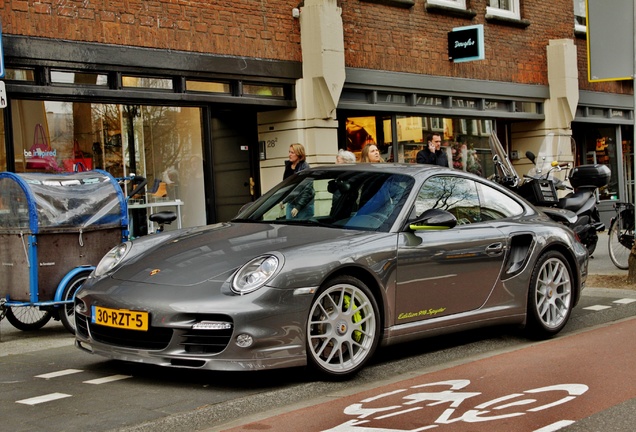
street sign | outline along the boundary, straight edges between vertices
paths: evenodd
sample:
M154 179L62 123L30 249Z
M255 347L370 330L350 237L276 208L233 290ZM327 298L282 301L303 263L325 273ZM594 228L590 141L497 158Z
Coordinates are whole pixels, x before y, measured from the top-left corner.
M588 80L592 82L622 80L629 80L633 78L634 72L634 0L612 0L610 4L607 0L587 0L587 38L588 60Z

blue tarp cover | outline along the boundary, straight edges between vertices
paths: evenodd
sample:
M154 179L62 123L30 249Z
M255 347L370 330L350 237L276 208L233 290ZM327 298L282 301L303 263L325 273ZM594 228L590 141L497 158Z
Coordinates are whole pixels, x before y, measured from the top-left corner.
M0 173L0 233L24 232L34 234L52 232L84 231L116 227L127 226L126 204L124 195L116 180L107 172L99 170L92 171L58 174L34 173L14 173L4 172Z

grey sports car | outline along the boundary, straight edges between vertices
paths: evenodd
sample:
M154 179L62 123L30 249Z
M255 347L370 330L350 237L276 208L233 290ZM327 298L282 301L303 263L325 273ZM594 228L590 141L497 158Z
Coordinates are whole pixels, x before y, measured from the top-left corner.
M315 168L294 175L245 208L230 222L148 236L116 246L104 257L75 297L76 344L80 349L110 358L165 366L219 370L255 370L308 365L332 379L347 377L359 371L379 346L494 324L524 326L532 337L550 337L562 330L579 299L587 274L587 253L570 229L555 223L515 194L481 177L435 166L390 164L358 164Z

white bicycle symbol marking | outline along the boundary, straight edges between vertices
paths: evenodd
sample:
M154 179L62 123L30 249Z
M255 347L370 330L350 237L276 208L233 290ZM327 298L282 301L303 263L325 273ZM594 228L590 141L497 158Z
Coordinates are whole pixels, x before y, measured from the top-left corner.
M400 389L378 395L347 406L344 410L344 414L357 417L323 432L417 432L432 429L444 425L460 422L472 423L493 421L520 416L552 408L568 402L585 393L590 388L583 384L560 384L533 389L496 398L478 405L462 413L455 412L463 402L481 394L481 392L459 392L470 384L470 380L449 380L413 386L407 389ZM400 429L377 427L371 427L370 423L374 420L379 421L421 410L427 407L433 407L439 405L449 405L432 424L424 425L415 429ZM382 399L408 392L412 389L425 389L438 386L448 387L448 390L436 391L425 391L406 394L402 397L403 403L398 405L371 407L364 407ZM534 406L539 400L528 396L550 393L566 393L559 399ZM504 414L503 410L514 410ZM425 406L414 406L419 403ZM562 421L564 425L569 421Z

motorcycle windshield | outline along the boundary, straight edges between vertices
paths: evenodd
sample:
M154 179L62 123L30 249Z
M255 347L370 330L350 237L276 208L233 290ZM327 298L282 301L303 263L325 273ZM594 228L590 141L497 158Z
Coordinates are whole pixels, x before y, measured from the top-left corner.
M563 143L564 146L570 145L570 138L566 136L558 136L554 134L548 134L543 140L535 159L534 167L527 173L532 176L543 177L547 176L549 172L552 175L550 171L554 166L562 162L564 157L562 149L567 148L560 145L561 140L568 140L568 143Z
M494 133L490 135L489 142L490 147L493 158L495 165L504 172L496 174L506 178L511 179L515 184L519 181L519 177L514 167L510 161L507 154L503 148L503 147L496 135Z

